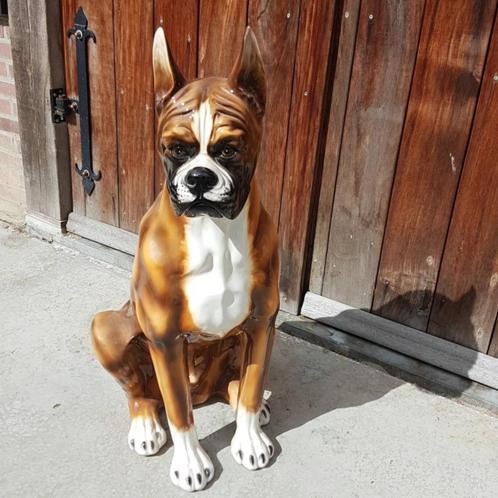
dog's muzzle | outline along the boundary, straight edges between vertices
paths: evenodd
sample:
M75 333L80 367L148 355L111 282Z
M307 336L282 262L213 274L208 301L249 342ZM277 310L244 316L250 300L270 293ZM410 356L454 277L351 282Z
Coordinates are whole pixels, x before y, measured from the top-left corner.
M202 198L205 193L213 189L218 182L218 178L216 174L211 170L207 168L201 167L197 167L190 170L185 179L185 183L189 190L193 194L198 198Z
M191 194L196 198L186 206L183 212L186 216L193 217L202 215L206 215L214 217L220 217L225 216L223 206L218 202L206 198L206 194L212 191L219 183L219 178L212 170L204 167L194 167L186 176L184 182Z
M237 195L233 180L229 172L224 168L218 165L208 156L201 154L179 168L168 182L168 187L173 206L177 214L192 217L203 215L232 218L234 214L234 207Z

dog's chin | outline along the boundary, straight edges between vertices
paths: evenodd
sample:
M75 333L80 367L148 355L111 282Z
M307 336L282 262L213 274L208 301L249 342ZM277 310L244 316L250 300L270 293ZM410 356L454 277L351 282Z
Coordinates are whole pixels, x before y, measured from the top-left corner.
M233 211L234 203L219 203L207 200L208 199L198 199L189 203L179 203L172 200L172 203L175 211L178 216L185 216L191 218L203 216L208 216L214 218L223 218L233 219L234 215Z
M209 201L203 200L195 201L188 206L184 211L184 215L191 218L202 216L207 216L217 218L225 217L223 210L215 203Z

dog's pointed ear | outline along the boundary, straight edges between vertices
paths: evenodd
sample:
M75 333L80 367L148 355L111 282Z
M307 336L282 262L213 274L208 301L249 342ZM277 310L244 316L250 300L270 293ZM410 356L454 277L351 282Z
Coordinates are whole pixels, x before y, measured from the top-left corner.
M174 93L185 84L185 80L178 69L170 53L166 40L163 28L159 26L155 33L153 45L153 62L154 84L156 110L159 115L165 104Z
M237 61L234 66L228 79L229 83L233 88L241 90L244 95L248 98L254 106L258 114L263 114L265 109L266 97L266 81L263 60L254 33L250 27L246 27L243 45L241 52Z

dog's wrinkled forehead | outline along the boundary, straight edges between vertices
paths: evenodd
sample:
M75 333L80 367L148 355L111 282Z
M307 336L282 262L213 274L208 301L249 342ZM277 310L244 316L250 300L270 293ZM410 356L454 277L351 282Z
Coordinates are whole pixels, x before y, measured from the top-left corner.
M246 147L250 150L257 145L260 137L260 119L254 109L238 91L231 88L227 80L223 78L209 78L198 80L186 85L173 95L162 110L159 121L159 136L163 144L179 141L198 144L200 153L207 153L209 145L224 142Z

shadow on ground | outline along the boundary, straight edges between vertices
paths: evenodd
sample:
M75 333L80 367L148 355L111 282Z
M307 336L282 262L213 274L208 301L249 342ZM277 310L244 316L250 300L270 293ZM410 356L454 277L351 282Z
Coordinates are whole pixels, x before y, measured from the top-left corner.
M276 439L280 435L304 425L311 421L335 410L360 406L377 400L406 382L390 375L381 376L371 375L370 368L360 368L358 364L324 349L320 361L317 361L316 348L306 343L282 335L274 350L268 386L272 393L270 400L272 411L272 420L266 430L276 443L276 457L271 464L277 461L281 450ZM475 301L475 291L472 289L456 302L442 295L435 295L435 306L444 306L444 315L460 325L459 332L468 348L475 349L476 345L474 327L470 319ZM204 438L203 444L211 456L215 458L216 475L220 475L221 467L215 456L223 449L229 445L236 425L232 423ZM388 315L394 311L407 310L415 303L426 306L427 294L421 291L416 293L411 292L397 298L375 311L380 316ZM452 391L415 376L409 376L410 381L419 387L448 397L459 398L472 383L462 378L458 385L458 389ZM466 372L474 366L476 356L470 354L462 367ZM284 329L297 326L301 322L284 322ZM350 315L358 312L353 310L341 313L341 315ZM337 316L338 320L352 316ZM440 324L434 323L433 327L438 328Z

